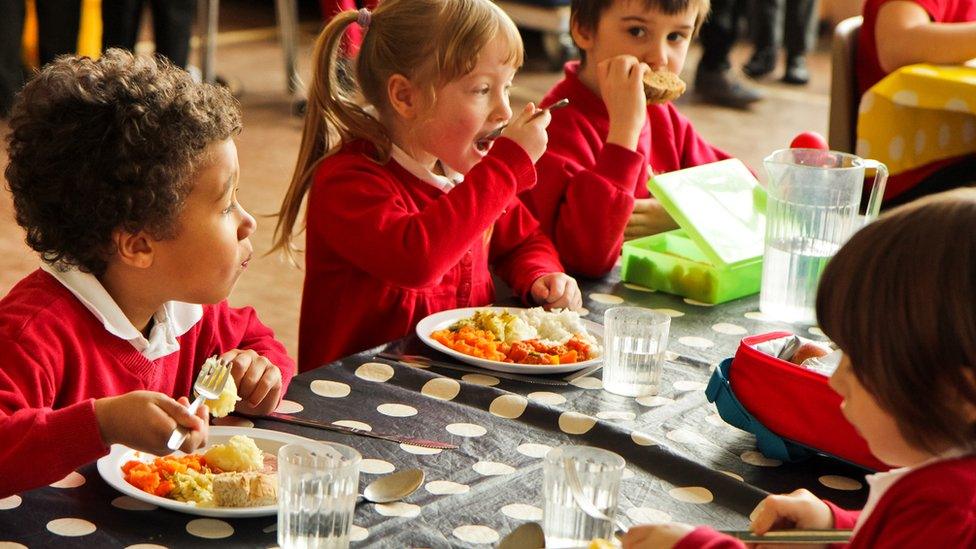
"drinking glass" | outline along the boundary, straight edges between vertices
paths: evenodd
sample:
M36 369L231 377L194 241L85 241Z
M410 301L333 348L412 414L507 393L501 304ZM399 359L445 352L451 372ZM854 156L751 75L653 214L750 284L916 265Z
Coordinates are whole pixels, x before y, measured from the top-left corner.
M322 549L345 548L349 546L349 536L358 490L360 455L355 449L334 442L310 442L283 445L278 452L279 503L278 510L278 544L283 549Z
M626 396L641 396L657 394L658 390L669 331L670 317L663 313L639 307L617 307L606 310L604 318L604 354L603 381L604 389L613 393Z
M566 467L573 467L577 472L581 490L581 497L593 503L596 508L611 518L616 514L619 486L625 461L621 456L609 451L592 447L571 445L554 448L547 453L544 462L544 492L545 501L543 527L547 547L572 547L587 546L592 538L612 539L614 526L610 520L602 520L594 518L584 512L575 501L566 477Z

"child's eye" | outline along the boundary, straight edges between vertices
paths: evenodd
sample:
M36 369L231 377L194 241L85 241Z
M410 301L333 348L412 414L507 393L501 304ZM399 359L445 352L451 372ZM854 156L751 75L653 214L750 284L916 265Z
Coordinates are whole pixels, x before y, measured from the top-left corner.
M670 42L679 42L687 38L683 33L677 32L673 32L667 35L667 40Z
M484 87L480 87L474 92L481 95L487 95L490 91L490 87L488 86L482 86Z
M235 202L231 202L228 207L224 209L222 213L227 214L231 213L237 209L237 205L236 200Z
M642 38L646 36L647 32L646 28L639 26L634 27L627 28L627 33L636 38Z

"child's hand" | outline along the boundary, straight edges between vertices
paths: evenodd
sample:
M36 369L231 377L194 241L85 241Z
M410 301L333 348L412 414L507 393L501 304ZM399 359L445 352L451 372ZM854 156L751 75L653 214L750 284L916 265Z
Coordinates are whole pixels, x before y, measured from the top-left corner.
M503 131L502 136L511 139L520 145L530 157L534 165L546 150L548 139L546 129L551 119L549 112L538 108L531 102L526 105L521 113L509 123L508 127ZM537 116L533 117L536 113L541 113Z
M178 401L160 393L148 391L134 391L119 396L102 398L95 401L95 413L103 439L107 445L118 443L134 449L158 455L165 455L171 453L166 444L173 430L179 425L189 430L189 435L179 449L185 452L192 452L206 443L208 428L207 422L209 411L206 405L201 405L197 410L195 415L189 413L187 409L189 402L186 397L181 397Z
M828 506L821 500L805 489L799 489L789 494L767 496L756 508L750 516L751 520L751 529L754 533L762 535L770 530L791 529L827 529L833 527L833 516Z
M236 411L249 415L266 415L276 408L281 397L282 379L280 370L266 358L257 354L254 350L245 350L235 349L222 354L220 357L233 363L231 372L237 386L238 394L242 399L235 408Z
M629 529L622 540L623 549L670 549L681 539L693 531L694 527L686 523L667 523L636 526Z
M665 210L658 200L651 198L646 199L635 199L634 208L625 229L624 238L628 240L659 233L677 228L677 224Z
M561 272L555 272L543 275L536 279L531 286L531 294L535 302L543 306L547 309L556 308L566 308L577 310L582 307L582 297L577 283L575 279Z
M646 96L644 91L643 76L652 69L632 55L620 55L605 60L598 64L597 76L599 88L607 109L610 123L607 142L616 144L632 150L636 150L637 141L647 118Z

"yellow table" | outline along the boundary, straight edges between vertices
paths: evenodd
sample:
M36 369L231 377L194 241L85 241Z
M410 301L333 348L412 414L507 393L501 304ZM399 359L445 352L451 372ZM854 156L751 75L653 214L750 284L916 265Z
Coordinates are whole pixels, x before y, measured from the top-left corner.
M890 74L866 92L861 100L858 117L856 152L859 156L875 159L887 165L891 174L898 174L940 160L976 152L976 67L967 65L943 66L924 64L906 66Z

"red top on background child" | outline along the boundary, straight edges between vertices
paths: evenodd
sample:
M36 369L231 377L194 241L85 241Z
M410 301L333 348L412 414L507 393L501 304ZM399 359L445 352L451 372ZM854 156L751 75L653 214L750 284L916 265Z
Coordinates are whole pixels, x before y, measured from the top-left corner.
M18 283L0 302L0 346L5 352L0 374L0 498L57 481L81 465L105 455L113 442L158 455L170 453L165 444L177 424L192 430L181 449L191 452L206 441L208 412L205 405L192 416L185 407L196 374L207 358L217 353L234 362L232 373L242 399L236 410L260 416L275 409L294 371L294 364L251 308L230 308L225 300L250 260L255 220L237 203L238 163L233 137L240 131L240 111L226 89L193 82L189 74L164 61L110 49L98 60L62 58L46 66L23 90L10 120L9 164L5 172L19 223L27 232L27 244L41 255L45 265Z
M663 69L678 74L682 69L692 37L709 11L709 0L680 0L672 3L658 0L573 0L571 7L571 33L583 60L566 64L565 77L550 90L540 104L548 105L564 97L570 100L568 108L553 112L548 149L538 163L539 183L521 196L556 246L568 271L596 278L610 271L620 254L622 241L676 228L675 223L650 194L646 185L648 176L726 159L730 156L706 142L671 103L647 104L642 79L646 71Z
M299 367L304 371L410 333L419 320L441 310L490 304L495 298L489 263L521 298L551 307L579 307L582 300L575 280L564 274L553 246L515 195L535 184L534 163L545 149L549 115L529 103L493 144L482 139L512 118L508 95L513 76L522 62L523 48L517 29L503 11L488 0L387 0L373 12L364 9L339 13L319 36L314 53L315 66L300 155L290 189L283 202L276 234L276 249L291 250L295 223L304 197L308 193L305 277L299 333ZM354 74L362 99L343 89L336 77L338 46L345 30L355 23L365 31Z
M863 511L845 511L801 489L787 495L767 496L752 514L752 528L758 535L773 529L854 529L850 548L976 547L976 306L976 190L965 189L927 197L895 210L857 232L828 263L820 281L817 302L817 318L822 329L845 354L829 383L843 399L842 413L860 433L877 459L898 468L866 477L871 490ZM708 528L676 524L633 527L624 539L624 548L744 548L743 543Z

